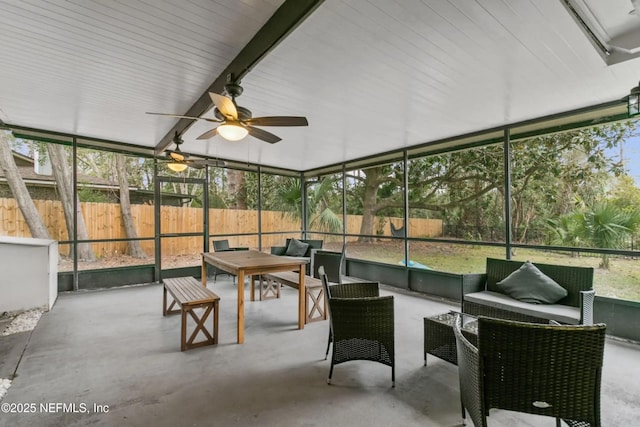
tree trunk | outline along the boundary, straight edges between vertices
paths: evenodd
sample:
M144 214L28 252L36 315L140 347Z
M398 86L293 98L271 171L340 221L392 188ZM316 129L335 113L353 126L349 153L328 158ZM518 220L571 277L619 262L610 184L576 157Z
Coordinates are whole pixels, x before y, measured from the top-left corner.
M127 238L131 239L135 239L138 237L135 227L135 223L133 219L131 208L129 189L129 185L127 177L127 167L125 157L123 154L116 154L116 167L119 186L120 206L124 225ZM127 242L130 256L137 258L145 258L146 254L142 249L138 240L132 240Z
M374 227L376 210L378 186L378 177L380 172L379 168L372 168L364 171L366 175L363 202L362 221L360 229L360 237L358 238L358 242L370 242L374 241L371 237L367 237L362 235L374 235Z
M7 140L0 136L0 166L6 179L9 187L28 226L32 237L37 238L46 239L50 238L48 231L39 213L36 208L25 184L20 176Z
M68 234L69 240L73 240L74 222L73 214L74 210L72 178L71 169L67 161L63 145L48 143L47 150L52 165L52 169L63 208ZM88 240L88 234L81 209L79 200L76 194L77 206L77 240ZM89 243L80 243L77 245L78 251L78 259L85 261L97 261Z
M237 209L246 210L247 206L246 193L245 176L243 171L227 169L228 190L228 194L232 202L228 207L232 209Z

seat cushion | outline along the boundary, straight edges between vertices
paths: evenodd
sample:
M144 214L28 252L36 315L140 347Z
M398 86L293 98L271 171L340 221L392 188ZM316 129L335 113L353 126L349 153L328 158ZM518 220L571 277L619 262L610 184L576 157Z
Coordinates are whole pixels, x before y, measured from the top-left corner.
M580 308L557 304L533 304L519 301L507 295L495 292L487 291L481 292L471 293L464 295L465 301L520 313L549 320L555 320L562 323L569 324L580 324Z
M289 242L287 249L285 253L286 256L302 257L306 254L308 247L309 249L309 244L300 241L292 238Z
M497 282L497 286L500 291L505 294L520 301L536 304L553 304L566 297L569 292L552 279L544 274L531 262L527 261L518 269L501 281Z

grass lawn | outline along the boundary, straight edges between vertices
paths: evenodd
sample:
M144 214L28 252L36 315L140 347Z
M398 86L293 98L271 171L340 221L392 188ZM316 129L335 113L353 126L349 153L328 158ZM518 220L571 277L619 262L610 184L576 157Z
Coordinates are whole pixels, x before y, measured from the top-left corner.
M597 295L629 300L640 301L640 260L631 258L617 257L611 259L611 267L608 271L598 267L602 258L589 254L584 254L580 256L541 250L518 249L511 259L552 264L593 267L595 271L594 285ZM505 252L503 248L471 245L454 245L442 243L420 242L410 242L410 260L423 264L434 270L456 273L477 273L485 271L485 261L487 257L505 259ZM385 240L372 243L350 242L347 247L347 256L351 257L392 264L397 264L403 260L403 243L399 241Z

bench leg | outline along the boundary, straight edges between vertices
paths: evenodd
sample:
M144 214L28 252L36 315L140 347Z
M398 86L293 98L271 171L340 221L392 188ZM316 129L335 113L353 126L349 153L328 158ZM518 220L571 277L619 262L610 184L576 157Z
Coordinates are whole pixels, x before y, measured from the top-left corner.
M269 299L280 298L280 293L281 283L275 279L267 278L265 281L261 276L260 281L260 301Z
M326 301L323 288L306 288L307 297L306 300L306 323L324 320L328 319L327 318ZM313 313L317 313L316 317Z
M183 307L182 311L181 320L181 351L185 351L187 348L186 338L187 320L187 316L186 318L187 311L191 311L190 310Z
M167 314L167 290L165 286L163 284L163 316L166 316Z
M180 313L182 311L178 309L173 309L173 308L176 304L176 300L172 298L172 300L171 304L167 307L167 295L168 293L166 287L163 286L163 316Z
M206 345L216 344L218 340L218 301L193 306L183 307L182 314L181 337L181 351ZM195 322L195 327L187 340L187 312ZM213 329L212 328L213 335L206 329L206 321L212 313ZM199 317L194 311L195 308L205 308L204 313ZM194 342L200 331L206 336L202 341Z

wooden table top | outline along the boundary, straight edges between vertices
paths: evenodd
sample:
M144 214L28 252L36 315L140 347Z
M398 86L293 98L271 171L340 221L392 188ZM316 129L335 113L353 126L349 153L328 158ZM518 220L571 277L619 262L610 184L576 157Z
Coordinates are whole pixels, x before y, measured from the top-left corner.
M254 250L248 251L231 251L203 253L202 255L204 260L215 264L222 264L235 270L246 269L253 269L261 267L285 267L290 266L294 269L298 269L301 264L306 264L308 260L301 258L281 256L274 255Z

